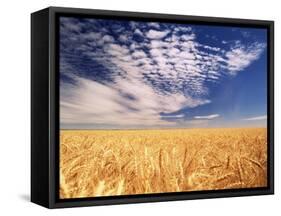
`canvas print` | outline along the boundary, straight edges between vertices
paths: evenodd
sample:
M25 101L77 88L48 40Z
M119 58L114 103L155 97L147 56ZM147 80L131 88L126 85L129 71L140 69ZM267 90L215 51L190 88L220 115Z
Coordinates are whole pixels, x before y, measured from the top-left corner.
M60 94L59 195L60 199L181 192L267 187L267 30L263 28L153 22L99 18L63 17L59 17L59 60Z

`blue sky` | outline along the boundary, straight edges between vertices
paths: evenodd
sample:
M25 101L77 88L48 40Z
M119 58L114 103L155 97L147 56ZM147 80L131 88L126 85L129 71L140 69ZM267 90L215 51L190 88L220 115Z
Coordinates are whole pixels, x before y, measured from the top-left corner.
M112 129L135 128L165 128L232 127L266 127L267 111L267 62L266 29L195 25L153 22L143 22L82 18L60 17L60 125L62 129Z

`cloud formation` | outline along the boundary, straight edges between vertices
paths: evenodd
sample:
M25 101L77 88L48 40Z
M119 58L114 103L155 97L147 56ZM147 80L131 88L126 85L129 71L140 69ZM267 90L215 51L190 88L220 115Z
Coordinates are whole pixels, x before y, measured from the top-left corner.
M257 116L243 119L243 120L248 121L256 121L263 120L267 120L267 115L263 115L261 116Z
M209 120L217 118L221 115L217 114L210 114L212 115L200 116L194 116L194 119L202 119L203 120L204 119Z
M226 52L227 62L227 67L230 72L231 73L235 73L245 69L248 66L255 60L258 59L261 53L264 49L265 48L265 44L254 43L251 45L247 47L243 45L239 42L238 44L233 47L232 47L230 51Z
M146 34L147 38L152 39L157 39L155 40L160 39L161 39L166 36L169 32L170 31L162 31L152 30L153 29L149 30Z
M196 33L191 26L176 24L131 22L127 21L111 21L92 19L60 18L60 46L61 102L61 123L65 125L86 124L105 125L113 127L124 126L170 126L177 125L176 121L166 120L170 118L183 118L183 114L172 115L185 108L192 108L210 103L208 83L219 84L226 76L235 76L249 66L253 61L257 60L265 48L265 44L256 42L245 44L238 40L233 43L225 41L225 47L218 47L200 43L197 39ZM218 113L207 116L195 116L194 119L211 119L219 117Z

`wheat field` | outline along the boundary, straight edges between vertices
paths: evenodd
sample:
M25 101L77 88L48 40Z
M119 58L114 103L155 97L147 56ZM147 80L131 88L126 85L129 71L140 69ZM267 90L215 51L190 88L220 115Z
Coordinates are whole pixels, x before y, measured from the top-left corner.
M204 190L262 187L267 185L267 137L265 128L223 128L221 129L174 129L152 130L61 130L60 137L60 198L74 198L121 195Z

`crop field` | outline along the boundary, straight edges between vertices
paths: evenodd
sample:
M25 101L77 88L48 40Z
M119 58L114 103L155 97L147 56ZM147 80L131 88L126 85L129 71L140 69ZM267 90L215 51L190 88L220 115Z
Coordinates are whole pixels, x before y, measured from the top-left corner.
M60 198L74 198L104 196L154 193L221 189L262 187L267 185L267 137L265 128L225 128L219 129L172 129L150 130L61 130L60 135Z

